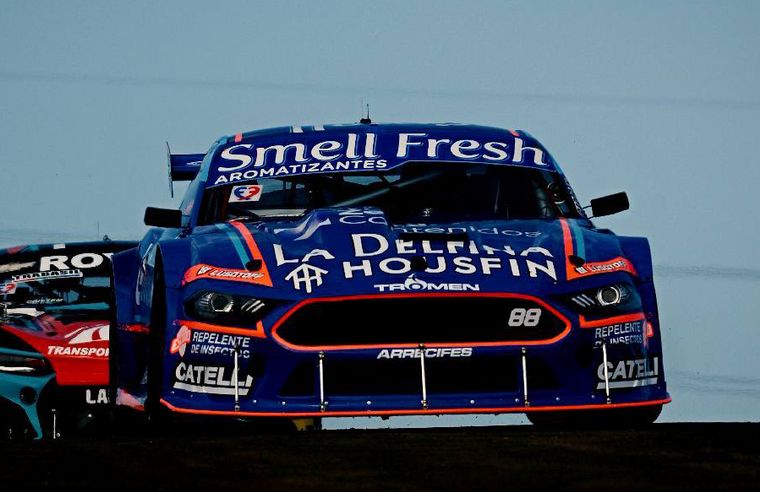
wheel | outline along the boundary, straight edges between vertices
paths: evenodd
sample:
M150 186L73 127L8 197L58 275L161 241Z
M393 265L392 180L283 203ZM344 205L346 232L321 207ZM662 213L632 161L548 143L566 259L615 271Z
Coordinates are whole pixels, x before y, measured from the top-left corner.
M603 410L584 410L565 412L532 412L526 413L528 420L535 426L544 428L573 429L571 428L610 429L640 428L650 425L656 421L662 410L662 404L649 406Z
M151 424L157 424L161 422L165 412L160 402L163 383L163 356L165 348L166 314L165 284L160 256L157 255L154 270L153 294L151 308L150 330L148 338L147 385L147 392L145 406L147 420Z
M7 440L29 440L35 437L35 432L32 428L23 410L6 400L0 398L0 442Z
M110 303L111 313L109 331L109 356L108 360L109 378L108 393L110 413L110 419L112 427L118 426L120 413L116 403L118 391L119 363L118 324L116 312L116 299L114 274L112 270L110 277L110 287L111 292Z
M120 352L118 325L116 313L116 302L114 278L112 272L111 281L112 299L111 297L112 315L110 320L109 339L109 391L108 395L110 410L109 415L111 435L133 435L137 433L145 432L145 427L147 416L141 412L137 412L132 408L117 405L119 382Z

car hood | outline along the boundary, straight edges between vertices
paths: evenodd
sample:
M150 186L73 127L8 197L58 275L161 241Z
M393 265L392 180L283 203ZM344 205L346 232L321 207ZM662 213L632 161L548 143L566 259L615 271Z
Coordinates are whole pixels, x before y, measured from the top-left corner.
M316 209L304 216L291 220L232 222L196 228L191 235L191 265L184 275L184 284L200 279L222 279L250 284L271 290L272 295L292 297L358 295L362 294L415 292L544 292L578 276L578 261L582 258L588 265L623 257L619 242L614 234L593 229L586 219L492 220L421 224L392 224L381 210L373 208Z

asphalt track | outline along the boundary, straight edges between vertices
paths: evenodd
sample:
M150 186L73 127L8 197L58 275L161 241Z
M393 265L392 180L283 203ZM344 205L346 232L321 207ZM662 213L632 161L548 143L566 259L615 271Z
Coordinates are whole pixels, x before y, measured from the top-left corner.
M547 490L757 490L760 483L760 424L656 424L644 430L602 431L542 431L526 426L407 430L346 430L291 433L204 431L190 435L191 429L159 435L133 435L85 437L39 442L0 442L0 491L54 489L101 490L280 490Z

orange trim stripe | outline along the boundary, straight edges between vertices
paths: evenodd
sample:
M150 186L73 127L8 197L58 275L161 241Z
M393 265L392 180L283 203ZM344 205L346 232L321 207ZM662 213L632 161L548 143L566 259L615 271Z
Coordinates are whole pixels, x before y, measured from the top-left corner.
M186 326L191 329L212 332L246 336L261 338L266 338L262 322L258 321L255 329L248 328L230 327L222 326L201 322L186 320L177 320L174 325L181 326Z
M647 339L653 337L654 335L654 331L653 326L651 322L647 322L646 327L646 337Z
M272 337L281 345L291 350L298 351L329 351L398 348L419 348L419 343L391 344L341 345L306 346L291 344L280 337L277 333L278 328L299 309L308 304L318 302L338 302L350 300L396 298L429 297L472 297L472 294L462 293L414 293L412 294L383 294L346 296L323 298L310 298L304 299L286 312L272 327ZM565 328L561 333L550 339L527 341L481 342L464 343L460 342L452 343L425 343L426 348L465 347L521 346L531 346L552 344L562 339L570 332L571 322L564 315L542 300L536 297L520 294L498 293L479 293L477 297L514 298L534 301L552 313L565 323Z
M119 405L123 405L138 411L144 411L144 405L141 400L124 390L120 388L117 389L116 404Z
M592 328L610 325L613 324L637 321L646 319L645 313L635 313L633 314L623 315L599 320L587 321L583 315L579 315L580 328Z
M577 278L580 276L576 271L569 258L574 254L573 240L572 235L567 219L563 218L560 218L560 222L563 234L564 254L565 258L566 276L567 280L572 280Z
M574 265L570 262L570 256L574 255L573 237L570 226L565 218L560 218L560 222L562 230L564 250L566 274L567 280L572 280L593 275L623 271L637 277L637 273L632 263L627 259L621 256L616 257L609 260L596 262L587 262L583 265L587 268L584 273L579 273ZM608 269L596 268L594 267L601 267L610 266L618 261L623 265L615 265Z
M645 401L641 402L601 404L556 406L532 407L479 408L459 408L399 410L344 411L308 412L263 412L204 410L189 409L175 406L163 399L159 401L171 411L180 413L202 415L257 417L325 417L417 415L466 414L489 414L512 413L544 412L578 410L598 410L663 405L671 402L672 398L668 397L664 399Z
M246 226L238 221L231 221L228 223L238 230L245 242L253 259L259 259L262 263L260 271L265 275L261 282L264 285L272 287L272 281L262 255L252 235Z
M149 334L150 330L149 326L145 324L122 324L118 326L119 330L128 332L144 334Z

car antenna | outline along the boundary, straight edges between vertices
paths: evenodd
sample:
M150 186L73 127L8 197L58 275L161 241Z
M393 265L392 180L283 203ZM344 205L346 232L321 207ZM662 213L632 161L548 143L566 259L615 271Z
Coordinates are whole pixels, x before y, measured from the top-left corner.
M361 118L360 121L361 124L371 124L372 122L370 118L370 114L369 103L367 103L366 106L366 116ZM362 106L365 106L363 102L362 100Z

